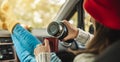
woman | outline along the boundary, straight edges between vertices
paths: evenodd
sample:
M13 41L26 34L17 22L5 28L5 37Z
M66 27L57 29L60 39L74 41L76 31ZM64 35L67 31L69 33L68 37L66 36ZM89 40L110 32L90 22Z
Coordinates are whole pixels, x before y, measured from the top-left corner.
M80 53L74 60L74 62L94 62L95 57L99 55L104 51L105 51L107 47L111 46L113 44L118 40L120 40L119 37L120 39L120 7L119 9L120 0L108 0L110 1L106 0L85 0L84 3L84 7L87 12L95 19L95 29L96 27L95 31L96 29L94 36L94 37L86 46L86 50L80 51L78 52ZM73 34L72 34L68 37L70 38L67 37L64 39L67 40L67 39L72 38L77 36ZM70 27L69 25L68 29ZM68 31L70 31L69 29Z
M11 34L11 35L14 45L15 48L19 59L20 59L21 62L37 62L35 61L40 62L50 62L48 61L53 62L61 62L61 61L56 55L53 51L53 53L50 53L49 44L48 40L45 40L45 45L42 45L42 42L40 41L34 36L20 25L18 21L17 22L15 18L14 18L12 13L11 12L10 3L9 5L8 0L1 0L3 1L1 5L0 6L0 25L1 23L0 27L3 29L7 29ZM81 33L83 32L84 33L82 30ZM85 35L87 35L86 33ZM87 36L86 38L88 38Z
M93 62L94 61L94 59L96 56L100 55L105 49L107 47L115 42L115 40L118 40L120 35L119 32L120 32L120 21L119 21L119 7L118 8L119 4L120 3L119 0L115 0L114 2L113 0L109 0L109 1L107 1L105 0L105 1L98 0L96 1L96 0L85 0L84 6L87 12L90 13L90 15L95 19L97 19L95 20L96 22L95 24L96 24L96 33L93 39L92 39L92 41L91 41L87 44L87 46L86 46L86 50L82 51L82 54L79 55L75 58L74 62ZM25 55L28 55L24 57L24 55L22 56L22 54L21 55L19 54L19 57L21 57L21 59L22 61L25 60L28 61L28 59L30 59L29 61L33 60L34 59L35 62L35 59L34 59L34 54L33 54L33 51L31 51L29 52L29 49L24 49L24 46L25 48L30 48L30 50L34 50L35 47L33 48L33 47L26 47L27 44L26 43L25 44L23 40L25 40L25 42L27 41L27 43L31 42L30 43L34 43L35 42L36 44L33 44L34 46L36 46L37 44L42 44L37 41L35 41L36 40L36 38L34 40L29 40L30 39L28 35L31 34L29 33L26 35L27 37L24 37L20 40L20 38L19 37L21 33L18 32L21 32L21 30L24 31L24 30L22 30L23 28L21 28L21 29L18 30L16 29L17 28L18 24L17 25L15 24L15 25L12 25L12 30L10 28L7 27L8 30L11 32L12 32L12 38L13 38L13 40L16 40L17 42L15 44L18 44L19 45L20 44L20 48L23 47L21 50L24 49L23 51L26 52L27 54L25 54ZM35 49L35 55L36 55L36 57L38 56L46 58L44 56L47 52L48 56L47 57L49 57L49 54L51 54L51 53L49 53L49 50L46 51L46 48L48 48L49 49L49 47L48 47L50 45L47 42L45 42L45 45L41 45ZM6 24L6 25L11 27L11 25L9 25L9 23L7 24L7 21ZM53 57L52 56L56 57L57 56L51 55L51 58L53 59ZM55 61L52 62L57 62L58 61L59 62L60 60L59 59ZM65 38L65 40L70 39L68 37ZM36 58L37 61L39 61L40 58ZM75 36L70 36L71 39L72 37L76 37L76 35ZM43 52L44 55L41 55L41 53ZM40 52L37 53L37 51L40 51ZM30 58L28 58L28 56L30 56ZM46 45L49 45L46 47ZM45 49L45 50L42 50L42 49ZM19 50L16 51L19 52ZM26 33L27 31L24 32ZM116 37L114 36L117 35ZM4 19L2 19L3 21ZM16 35L15 37L14 35ZM23 45L21 46L21 44ZM29 46L30 44L28 44ZM26 59L27 57L28 59ZM31 59L32 57L33 59ZM52 61L51 59L50 61ZM19 26L20 29L20 26ZM81 52L78 52L81 53ZM115 4L113 5L113 4ZM98 14L96 15L96 14ZM115 20L113 21L113 20ZM15 27L13 28L13 27ZM113 34L113 33L115 33ZM114 35L114 34L116 34ZM22 41L20 42L20 41ZM28 41L30 41L28 42ZM17 45L16 46L17 47ZM18 49L16 48L16 49ZM41 51L43 51L41 52ZM13 20L12 20L13 21ZM70 32L69 32L70 33ZM17 35L16 34L17 34ZM73 35L73 34L72 34ZM32 37L33 38L33 37ZM113 37L114 37L114 38ZM67 38L67 39L66 38ZM28 41L27 40L28 40ZM15 42L15 41L14 41ZM34 41L34 42L33 41ZM38 43L37 42L38 42ZM96 47L97 47L97 48ZM41 50L41 51L40 51ZM84 53L83 53L84 52Z
M118 40L120 40L120 8L118 8L120 3L120 0L108 0L110 1L106 0L85 0L84 3L84 7L87 12L95 19L95 23L96 29L95 29L96 31L94 37L89 43L86 47L86 50L82 51L85 53L83 55L83 53L79 55L75 58L74 62L81 62L79 61L83 62L81 60L83 57L83 61L89 62L93 62L95 57L99 55L104 51L106 50L106 48L113 44ZM87 59L88 56L88 61ZM86 59L85 57L86 55Z

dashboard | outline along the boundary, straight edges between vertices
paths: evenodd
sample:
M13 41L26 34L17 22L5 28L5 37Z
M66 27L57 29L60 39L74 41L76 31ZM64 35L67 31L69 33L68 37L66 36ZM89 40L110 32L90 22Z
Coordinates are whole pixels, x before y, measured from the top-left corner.
M19 60L17 56L16 52L14 48L14 44L13 44L11 36L9 32L4 30L0 30L0 62L19 62ZM50 41L49 44L50 42L50 47L52 52L57 52L58 50L58 39L57 39L53 37L47 36L49 35L45 36L45 34L43 35L35 35L38 34L39 32L43 32L44 34L44 31L39 30L41 31L36 31L33 33L32 34L36 36L40 41L44 41L44 39L48 39ZM35 34L35 33L36 33L37 34Z
M9 33L6 31L0 31L0 62L18 62L17 56L15 50L13 46L14 46L12 42L12 40Z

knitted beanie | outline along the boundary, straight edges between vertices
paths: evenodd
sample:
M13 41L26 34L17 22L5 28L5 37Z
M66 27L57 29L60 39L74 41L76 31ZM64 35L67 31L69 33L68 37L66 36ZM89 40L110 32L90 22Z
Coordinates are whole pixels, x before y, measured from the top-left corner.
M120 30L120 0L85 0L84 3L84 5L83 5L85 9L92 17L96 19L96 21L109 28L117 30Z

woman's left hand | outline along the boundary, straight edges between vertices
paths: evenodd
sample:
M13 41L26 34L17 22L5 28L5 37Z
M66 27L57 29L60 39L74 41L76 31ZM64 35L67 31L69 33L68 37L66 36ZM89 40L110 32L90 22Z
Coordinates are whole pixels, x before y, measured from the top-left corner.
M44 40L45 44L41 44L37 45L38 46L34 49L34 53L36 57L39 53L46 52L50 52L50 50L49 41L46 39Z

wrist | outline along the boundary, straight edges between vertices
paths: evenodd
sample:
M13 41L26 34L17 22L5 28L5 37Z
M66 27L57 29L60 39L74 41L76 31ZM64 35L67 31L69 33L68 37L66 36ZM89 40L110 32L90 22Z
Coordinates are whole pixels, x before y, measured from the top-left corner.
M86 32L80 29L78 29L78 33L75 39L76 41L80 41L81 44L85 44L88 39L89 39L90 35Z
M75 31L75 35L74 38L77 38L79 31L78 27Z
M36 61L39 62L50 62L50 54L52 53L46 52L43 52L39 53L36 57Z

